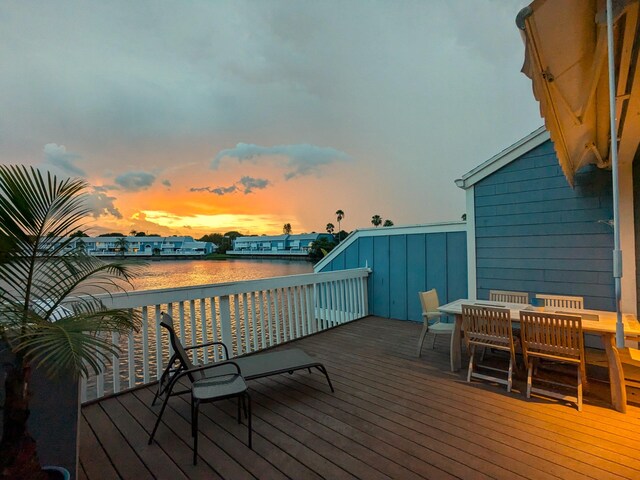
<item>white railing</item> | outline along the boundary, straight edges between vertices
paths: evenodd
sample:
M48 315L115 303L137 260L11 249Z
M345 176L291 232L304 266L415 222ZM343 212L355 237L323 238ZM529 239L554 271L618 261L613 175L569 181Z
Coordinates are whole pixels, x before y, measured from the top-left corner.
M253 352L312 334L368 315L367 278L370 270L361 268L351 270L306 274L247 281L170 289L138 291L102 297L103 302L109 307L136 309L142 314L142 328L121 339L115 333L112 340L121 346L121 355L114 358L107 370L92 378L82 380L81 397L83 402L148 383L159 379L171 353L167 336L160 326L160 315L163 311L172 315L177 333L185 345L221 340L228 348L231 356L237 356ZM212 348L192 350L194 363L206 363L221 360L220 349Z

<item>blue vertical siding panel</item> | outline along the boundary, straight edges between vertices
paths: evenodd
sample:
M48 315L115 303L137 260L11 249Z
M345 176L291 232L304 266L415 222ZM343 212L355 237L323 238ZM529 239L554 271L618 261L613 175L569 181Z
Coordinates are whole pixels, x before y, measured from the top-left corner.
M376 315L389 318L390 314L390 240L389 236L373 237L374 256L375 260L371 279L373 286L373 309Z
M407 304L407 319L415 321L422 321L421 313L422 311L419 299L417 293L426 290L426 235L422 234L407 235L407 284L406 288Z
M358 263L360 267L364 267L367 264L370 268L374 263L374 256L373 241L373 237L366 237L358 239L359 248L358 249Z
M429 290L434 288L437 289L439 299L441 304L447 303L445 299L449 298L448 294L447 265L448 261L447 256L447 233L436 233L427 235L426 242L426 263L427 267L426 272L426 289Z
M346 252L344 251L338 254L336 258L331 261L332 266L331 270L343 270L347 267L345 267L346 263L346 258L345 260Z
M390 260L390 282L389 286L390 296L390 318L407 318L407 239L406 235L389 236Z
M613 245L613 231L604 222L612 217L611 172L591 166L584 167L575 177L573 190L568 184L560 168L551 142L547 141L476 184L474 188L476 211L477 298L487 298L491 289L528 291L532 297L536 293L575 295L584 296L586 308L614 310L611 252Z
M358 239L358 245L359 265L362 266L368 265L371 269L374 263L373 242L373 237L366 237ZM368 293L369 312L374 315L373 300L373 287L372 276L370 276L367 283Z
M358 250L359 241L355 241L353 244L349 245L345 251L345 268L349 269L357 268L363 266L365 264L359 265Z
M446 303L462 298L468 298L467 281L467 263L466 236L466 232L455 232L447 234L447 296ZM445 299L441 299L443 304Z

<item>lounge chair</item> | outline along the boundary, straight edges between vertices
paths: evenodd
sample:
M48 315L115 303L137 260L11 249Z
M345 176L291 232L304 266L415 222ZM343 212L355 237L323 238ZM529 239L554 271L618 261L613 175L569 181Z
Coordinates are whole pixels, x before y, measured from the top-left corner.
M241 406L244 411L248 421L248 447L252 446L251 401L240 367L233 361L196 366L192 363L185 349L173 331L169 316L163 314L162 325L169 331L171 343L175 353L172 357L169 367L162 375L159 388L154 398L154 403L160 394L166 395L148 442L152 443L156 432L170 396L186 393L191 393L191 412L192 434L194 443L193 452L193 464L197 464L199 407L201 403L206 403L233 398L238 398L238 423L241 423ZM182 379L191 381L191 389L174 392L173 389ZM181 365L177 368L172 367L176 360ZM221 344L212 341L210 345Z
M201 380L224 375L232 375L239 374L243 380L250 380L285 373L292 373L298 370L315 368L324 374L332 393L334 389L324 365L311 357L301 349L288 349L254 354L229 360L227 347L222 342L212 342L186 347L182 345L174 330L171 316L162 312L161 317L161 326L167 330L174 353L160 379L157 391L152 402L153 406L157 399L164 396L164 400L149 441L151 443L159 424L169 397L186 393L193 392L193 388L187 390L173 391L179 379L187 379L193 384ZM187 350L207 347L214 345L221 346L225 354L225 359L221 362L195 367L187 354Z

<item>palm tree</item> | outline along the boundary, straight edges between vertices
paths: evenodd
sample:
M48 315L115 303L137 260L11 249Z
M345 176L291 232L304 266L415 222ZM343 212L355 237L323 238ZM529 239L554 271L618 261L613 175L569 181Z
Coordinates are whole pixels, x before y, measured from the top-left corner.
M384 221L383 227L390 227L394 225L393 221L392 221L388 219Z
M289 235L292 233L292 227L290 223L285 223L283 227L283 233Z
M371 221L372 224L376 227L377 227L382 224L382 219L380 215L373 215Z
M79 179L59 179L50 173L45 174L32 167L0 165L0 340L13 355L6 367L2 438L0 442L0 471L4 478L44 478L39 465L35 442L27 431L31 393L31 373L35 367L41 368L52 377L62 374L76 376L97 373L119 350L111 341L112 335L100 336L101 332L127 333L139 324L139 314L132 315L125 309L107 309L95 295L96 291L113 291L122 288L136 273L132 265L121 262L108 263L75 249L68 248L73 239L66 236L82 226L91 210L87 207L87 183Z
M333 234L335 227L332 223L328 223L326 226L326 231L331 234Z
M115 247L120 256L124 256L127 251L128 253L128 247L129 243L126 239L126 238L123 237L118 239L115 243Z
M336 214L338 225L338 233L339 231L338 237L340 238L338 238L340 241L341 224L341 220L344 218L345 214L343 210L339 209L340 210L337 210L335 214Z

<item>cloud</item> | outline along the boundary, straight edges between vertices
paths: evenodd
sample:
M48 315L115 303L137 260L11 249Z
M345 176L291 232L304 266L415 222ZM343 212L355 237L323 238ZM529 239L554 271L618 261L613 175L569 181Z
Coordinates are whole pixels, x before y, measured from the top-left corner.
M252 193L254 189L263 189L267 187L270 183L267 179L263 179L255 178L247 176L243 176L239 181L239 182L244 188L243 194L247 194Z
M101 187L94 187L93 191L86 194L86 201L88 206L91 210L91 215L95 218L110 215L118 219L122 219L123 215L113 203L116 198L108 195L102 191Z
M125 190L133 192L144 190L150 187L154 182L156 177L152 174L145 172L129 172L124 174L120 175L115 178L115 183L122 187Z
M227 187L218 187L214 188L210 187L194 187L190 188L190 192L199 192L204 191L215 194L220 196L231 193L234 193L238 188L234 185Z
M65 145L58 145L54 143L49 143L44 146L43 150L45 163L61 169L65 173L71 175L82 176L86 175L85 171L73 164L75 161L82 158L80 155L73 153L67 151Z
M170 180L166 179L161 181L162 185L166 186L167 187L171 187L171 185L172 185Z
M200 192L204 191L221 196L232 193L239 192L246 194L253 193L253 190L258 189L263 189L272 184L270 181L266 179L256 178L248 176L244 176L232 185L227 187L194 187L190 188L190 192Z
M345 153L330 147L320 147L315 145L305 144L278 145L270 147L266 147L252 144L238 143L235 148L222 150L215 157L211 163L211 168L215 170L219 167L223 158L236 158L239 162L250 161L256 164L258 157L275 157L284 161L285 166L288 170L285 174L285 179L291 179L296 177L314 174L319 175L323 166L336 162L350 161L351 157Z

